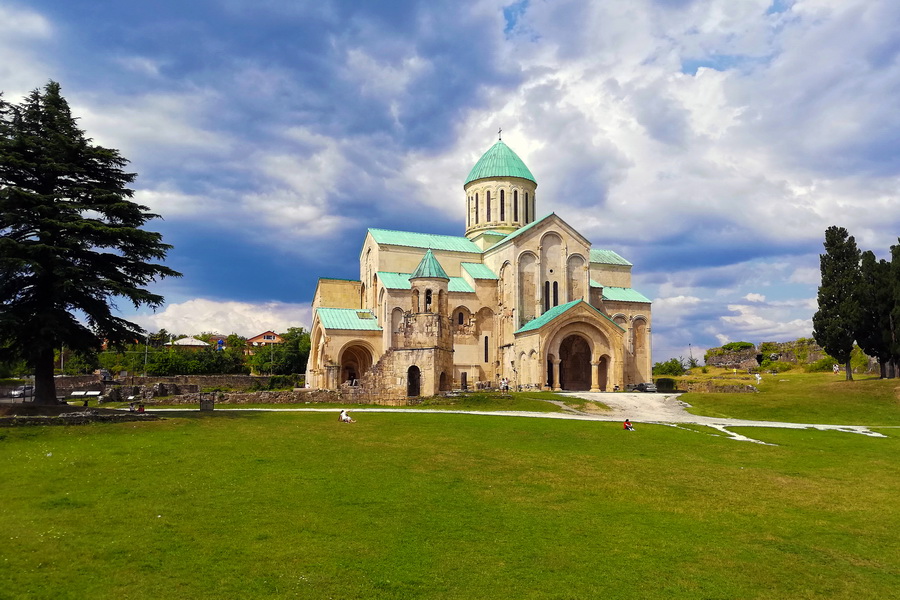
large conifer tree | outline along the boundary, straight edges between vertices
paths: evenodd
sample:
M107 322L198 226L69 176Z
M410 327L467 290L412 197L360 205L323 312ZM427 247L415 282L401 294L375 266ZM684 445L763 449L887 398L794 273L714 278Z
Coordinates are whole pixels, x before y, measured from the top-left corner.
M856 333L859 327L861 313L859 304L860 294L860 254L854 238L842 227L832 226L826 230L824 243L825 253L820 255L821 284L818 289L818 310L813 317L813 334L816 341L829 354L845 366L847 379L852 380L850 358Z
M885 260L877 260L873 252L867 250L861 254L860 273L860 282L858 289L860 316L856 336L856 340L862 350L869 356L876 357L879 362L881 378L887 377L887 367L892 359L891 314L894 307L894 289L891 278L891 263Z
M144 287L158 278L180 274L153 261L163 261L170 246L162 242L161 234L140 229L147 221L158 216L132 201L134 174L123 171L128 162L116 150L95 145L76 124L58 83L51 81L41 90L35 90L17 106L0 99L0 354L23 357L35 372L35 403L55 403L54 350L62 346L83 351L98 350L103 340L113 343L133 342L143 332L139 326L113 314L117 297L136 306L160 307L164 299Z

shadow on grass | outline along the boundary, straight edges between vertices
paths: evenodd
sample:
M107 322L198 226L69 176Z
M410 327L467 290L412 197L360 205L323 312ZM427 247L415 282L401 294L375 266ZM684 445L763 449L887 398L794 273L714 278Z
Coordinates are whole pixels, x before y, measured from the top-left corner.
M229 419L233 420L244 419L258 419L263 417L265 413L257 411L234 409L211 411L187 410L174 410L156 409L151 413L162 418L171 419L179 418L184 419Z

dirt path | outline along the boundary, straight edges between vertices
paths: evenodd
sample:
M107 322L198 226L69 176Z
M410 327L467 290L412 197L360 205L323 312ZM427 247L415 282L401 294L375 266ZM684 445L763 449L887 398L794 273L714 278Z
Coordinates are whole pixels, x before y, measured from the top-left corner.
M729 427L764 427L777 428L830 430L854 433L875 437L887 437L864 426L797 423L709 417L690 414L685 410L689 405L681 401L678 394L646 393L625 393L579 392L564 395L605 403L612 410L603 416L613 420L623 420L628 417L632 422L668 424L695 424L714 428L734 439L745 441L761 442L730 431Z

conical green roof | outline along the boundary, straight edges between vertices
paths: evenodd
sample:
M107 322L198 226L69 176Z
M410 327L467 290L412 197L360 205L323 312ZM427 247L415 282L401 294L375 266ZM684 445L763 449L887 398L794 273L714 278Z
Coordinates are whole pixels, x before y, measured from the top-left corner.
M410 279L417 278L433 278L450 279L435 257L430 249L428 249L415 271L410 275Z
M491 177L516 177L530 180L536 184L536 180L530 171L517 154L513 151L501 140L496 143L482 156L469 173L464 185L476 180Z

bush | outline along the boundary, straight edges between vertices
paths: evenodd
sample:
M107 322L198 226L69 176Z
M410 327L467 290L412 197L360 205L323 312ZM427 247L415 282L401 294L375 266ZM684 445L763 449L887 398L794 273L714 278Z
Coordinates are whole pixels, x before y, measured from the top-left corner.
M826 356L821 359L805 366L805 370L808 372L819 372L830 371L833 369L833 365L837 364L835 359L829 356Z
M657 378L655 383L659 392L672 392L676 391L677 387L675 380L670 378Z
M662 375L679 376L684 374L686 370L682 359L673 358L669 360L661 363L655 363L652 370L653 375Z
M731 352L744 350L753 348L756 346L749 342L742 342L733 342L723 345L721 348L727 352Z
M771 360L764 360L761 364L761 369L767 371L772 371L783 372L788 371L794 368L794 364L783 361Z

